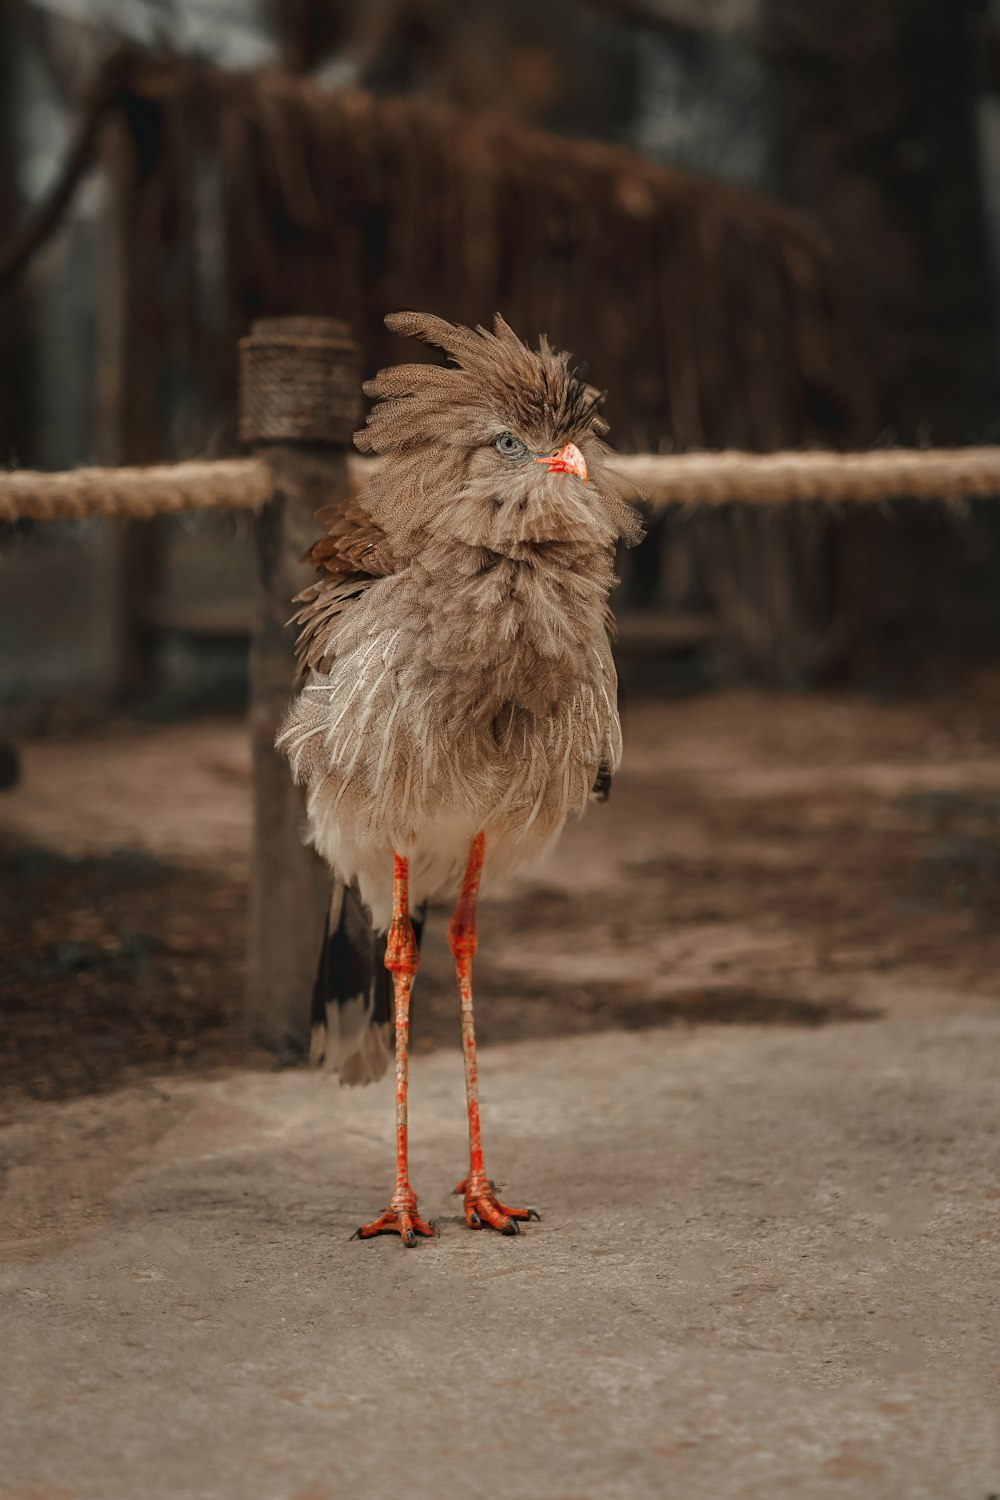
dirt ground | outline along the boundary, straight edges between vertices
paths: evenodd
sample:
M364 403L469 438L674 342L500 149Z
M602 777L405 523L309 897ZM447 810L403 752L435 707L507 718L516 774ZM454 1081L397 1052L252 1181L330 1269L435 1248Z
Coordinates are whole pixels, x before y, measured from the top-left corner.
M895 703L843 694L797 698L748 691L629 705L626 764L607 807L592 809L546 868L485 893L476 973L488 1164L545 1218L515 1241L465 1231L447 1190L461 1172L463 1118L456 1007L442 914L433 914L416 999L412 1124L415 1184L441 1235L408 1253L391 1240L352 1245L349 1230L382 1207L391 1173L391 1096L382 1088L350 1092L252 1049L240 1021L249 836L249 757L240 724L221 720L152 728L120 724L80 739L26 744L21 785L0 796L3 1228L0 1232L1 1500L312 1500L503 1487L562 1500L901 1500L986 1500L1000 1492L1000 1198L1000 674L983 673Z
M746 692L630 705L626 765L609 802L570 831L548 868L486 895L476 978L482 1043L668 1024L734 1023L803 1025L947 1009L951 995L990 1008L1000 996L1000 676L985 674L945 692L890 706L848 695L800 698ZM48 740L25 746L22 784L0 798L0 998L5 1024L0 1090L8 1107L21 1098L62 1099L163 1073L184 1073L237 1063L273 1068L274 1060L253 1051L241 1025L250 826L248 749L240 723L221 719L150 729L120 724L81 740ZM432 920L415 1003L414 1044L418 1050L458 1045L452 974L441 914Z

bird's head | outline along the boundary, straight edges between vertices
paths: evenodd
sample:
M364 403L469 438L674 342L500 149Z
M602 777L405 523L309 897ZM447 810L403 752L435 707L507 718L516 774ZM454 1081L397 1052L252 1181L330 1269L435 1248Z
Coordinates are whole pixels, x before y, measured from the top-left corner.
M603 394L578 377L566 354L554 352L543 337L536 351L525 346L498 314L492 330L458 327L432 315L404 312L385 318L390 331L418 338L447 352L449 366L403 365L383 370L364 390L379 400L355 440L360 451L380 454L383 462L367 496L369 508L389 534L446 538L513 557L549 543L608 547L620 536L636 541L642 528L636 511L618 496L618 485L607 467L606 426L599 412Z

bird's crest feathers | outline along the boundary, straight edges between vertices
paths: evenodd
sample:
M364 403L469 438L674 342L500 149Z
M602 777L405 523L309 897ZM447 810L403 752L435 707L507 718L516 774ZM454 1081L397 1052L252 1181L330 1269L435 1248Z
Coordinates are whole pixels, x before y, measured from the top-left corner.
M355 435L356 444L363 452L382 453L442 438L436 419L448 405L453 418L457 411L518 430L520 435L543 446L559 441L575 441L588 432L602 438L609 430L598 412L605 394L586 383L570 365L568 354L554 352L544 334L536 351L522 342L498 312L491 331L480 325L474 329L452 324L432 314L405 311L388 315L384 321L391 332L416 339L449 355L450 366L428 364L404 365L384 369L364 387L366 394L378 399L365 427Z
M619 537L632 544L643 534L638 511L622 497L629 486L607 466L606 426L598 411L604 395L584 380L566 353L554 351L544 335L535 350L526 346L498 313L491 328L454 325L433 314L403 311L384 319L390 331L420 340L447 353L449 364L405 364L384 369L363 388L376 403L355 440L360 451L381 455L383 460L360 500L360 506L387 538L391 550L400 558L429 543L457 542L503 556L524 557L535 546L555 544L610 556ZM582 460L573 479L562 467L556 483L546 467L552 455L570 443Z

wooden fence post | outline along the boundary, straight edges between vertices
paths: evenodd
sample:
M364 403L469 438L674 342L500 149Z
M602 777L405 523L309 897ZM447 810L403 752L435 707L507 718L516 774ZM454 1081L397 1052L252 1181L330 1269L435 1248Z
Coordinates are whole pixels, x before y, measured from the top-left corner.
M286 1056L301 1053L308 1044L311 990L331 886L330 875L312 849L303 845L304 808L301 790L292 784L288 764L273 748L278 724L292 691L294 633L288 626L293 596L316 576L301 556L319 533L313 513L322 505L349 499L347 456L360 414L360 351L345 323L329 318L288 317L257 321L240 346L240 436L267 460L274 480L273 494L256 522L259 564L256 622L251 655L251 709L255 827L250 910L247 1004L252 1033L261 1044Z

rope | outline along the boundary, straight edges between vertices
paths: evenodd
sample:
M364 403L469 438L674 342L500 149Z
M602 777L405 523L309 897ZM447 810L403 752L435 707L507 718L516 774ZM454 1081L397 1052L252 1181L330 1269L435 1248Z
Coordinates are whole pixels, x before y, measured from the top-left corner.
M266 464L254 458L210 462L198 461L141 468L87 468L58 473L23 471L0 473L0 521L31 520L43 522L99 516L144 519L196 510L255 510L272 495L272 480Z
M722 504L778 505L801 501L826 504L882 504L905 499L961 504L972 499L1000 496L1000 446L949 450L881 450L865 453L796 452L761 455L733 452L674 455L616 455L612 467L644 494L652 509ZM50 521L94 516L140 518L200 510L257 510L272 494L271 472L261 459L186 462L145 468L94 468L55 473L24 471L0 472L0 521ZM350 456L349 467L352 491L358 493L377 466L373 461Z
M757 505L779 505L794 502L883 504L898 500L937 501L957 505L972 499L1000 496L1000 446L942 450L887 449L861 453L789 452L761 455L730 451L676 455L617 455L611 465L644 492L654 510L679 505L720 505L738 502Z

